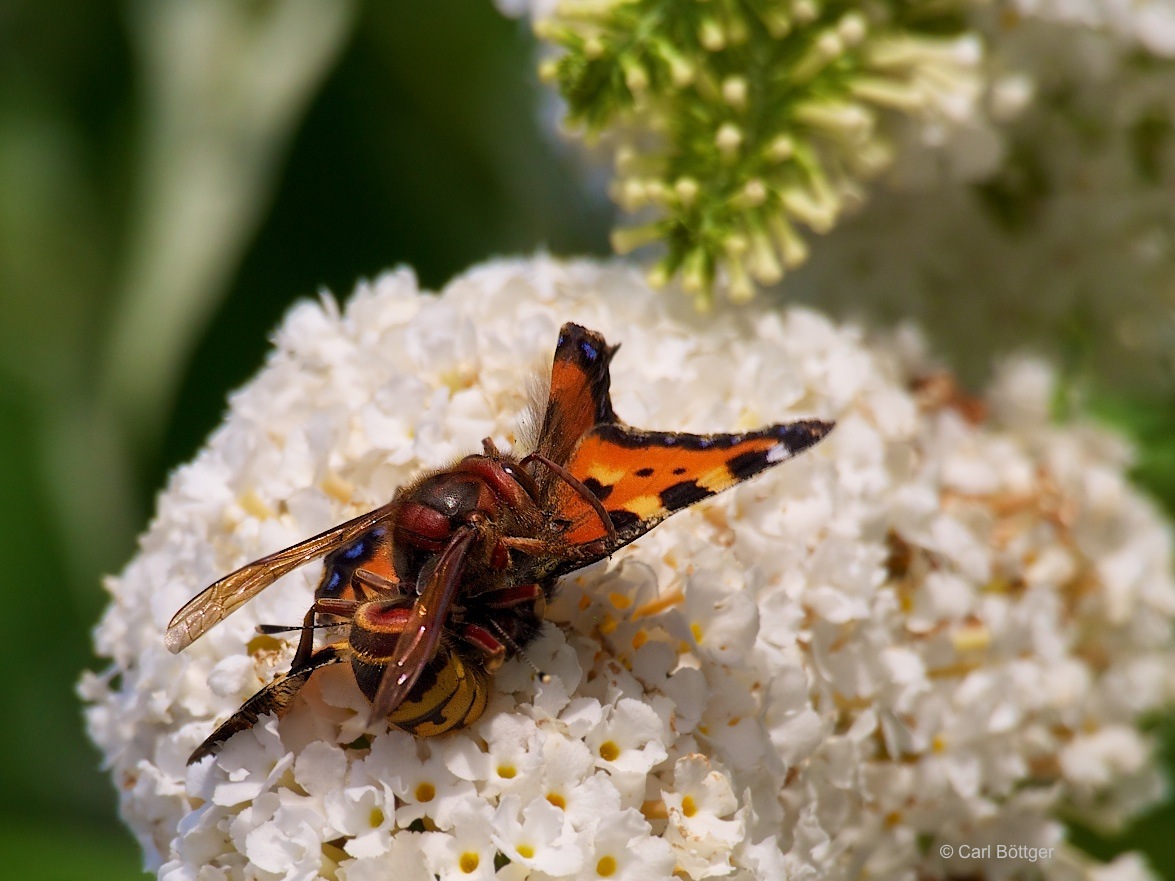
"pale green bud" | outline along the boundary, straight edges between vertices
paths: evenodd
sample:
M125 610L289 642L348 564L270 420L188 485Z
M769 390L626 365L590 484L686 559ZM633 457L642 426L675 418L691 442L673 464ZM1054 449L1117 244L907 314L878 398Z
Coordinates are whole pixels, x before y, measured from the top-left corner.
M699 28L698 39L704 48L712 52L720 51L726 47L727 41L726 35L719 24L712 19L705 19Z
M716 136L715 143L721 153L728 157L733 156L742 144L743 136L739 128L732 123L727 122L720 126Z
M781 215L775 214L768 221L768 227L783 259L784 265L789 268L793 268L805 262L808 256L808 247L806 243L799 235L791 224Z
M619 254L627 254L634 250L659 240L661 235L660 229L654 223L642 226L615 229L611 232L610 238L613 249Z
M766 149L767 156L772 160L776 162L782 162L788 160L794 155L795 149L795 145L793 139L787 135L782 134L775 137L771 142Z
M742 190L735 198L735 203L742 209L758 207L766 201L768 193L767 187L761 179L753 178L744 185Z
M763 231L758 231L752 234L749 261L751 273L756 280L765 285L771 285L776 283L783 277L783 271L769 237Z
M813 0L797 0L792 5L792 14L795 20L803 24L807 24L815 20L819 14L819 10L816 4Z
M740 110L746 109L748 86L746 78L739 76L732 76L723 81L722 88L722 95L727 104Z
M865 18L860 12L850 12L843 16L837 24L837 32L845 46L853 47L859 45L864 39L868 32L868 26Z
M687 176L683 176L674 183L674 191L680 203L684 207L689 207L693 205L699 193L699 186L696 180Z

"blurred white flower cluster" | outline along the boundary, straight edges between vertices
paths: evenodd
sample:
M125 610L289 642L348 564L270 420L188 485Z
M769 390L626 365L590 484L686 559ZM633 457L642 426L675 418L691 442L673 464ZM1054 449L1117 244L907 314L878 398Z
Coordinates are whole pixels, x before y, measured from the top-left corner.
M965 124L932 137L906 137L886 184L875 188L862 211L839 226L790 280L787 296L874 317L913 319L950 350L952 362L972 377L986 375L991 354L1027 345L1065 360L1068 370L1120 387L1170 386L1175 378L1175 161L1175 4L1086 0L1048 2L1017 1L976 6L975 25L986 47L987 88L976 115Z
M1027 16L1095 29L1104 29L1127 41L1135 41L1152 53L1175 58L1175 7L1167 0L1004 0L1005 7Z
M328 298L292 309L263 372L233 397L225 422L194 461L174 473L138 555L109 586L113 598L95 639L110 668L83 680L89 730L108 758L127 820L164 881L432 879L909 878L961 874L998 878L1039 870L1048 878L1090 877L1097 869L1063 843L1059 809L1092 822L1117 823L1158 798L1162 787L1139 718L1175 696L1175 589L1168 529L1123 476L1128 453L1116 438L1089 426L1050 423L1051 374L1037 361L1005 362L987 400L970 399L930 363L913 333L874 343L805 309L700 317L678 298L657 297L631 268L539 259L484 265L430 297L402 270L361 287L343 309ZM472 728L429 741L365 724L368 705L342 666L316 673L288 715L234 736L214 758L188 768L184 760L218 722L289 663L292 646L255 633L255 623L299 623L321 569L316 564L284 578L177 657L166 652L161 635L171 614L206 584L237 566L384 502L408 479L478 448L482 436L511 445L531 374L547 370L559 325L573 319L623 344L612 365L615 410L632 425L682 431L739 430L807 415L838 419L836 431L806 455L667 522L612 559L564 579L544 633L526 652L550 682L516 659L496 675L489 710ZM942 862L940 846L1019 846L1019 857ZM1122 872L1144 875L1142 864L1127 856Z

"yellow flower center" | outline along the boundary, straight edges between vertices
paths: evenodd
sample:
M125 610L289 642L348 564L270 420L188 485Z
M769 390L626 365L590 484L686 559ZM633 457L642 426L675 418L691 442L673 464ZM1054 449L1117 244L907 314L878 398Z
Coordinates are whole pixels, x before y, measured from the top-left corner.
M687 795L683 798L682 805L682 812L687 817L693 817L697 812L697 806L692 796Z
M422 782L415 787L414 794L417 802L424 803L430 802L436 795L435 787L430 782Z
M549 803L562 810L566 808L566 800L561 794L552 792L547 794L546 798Z
M617 759L621 751L618 745L614 742L609 740L601 744L599 750L600 757L606 761L613 761Z
M498 767L497 772L500 777L506 779L512 779L516 776L517 772L516 768L512 765L506 764Z
M460 857L458 864L461 871L466 874L471 874L478 868L480 861L479 853L473 852L463 852Z
M598 876L603 877L609 877L615 873L617 868L616 860L612 856L608 855L603 857L598 861L596 869Z
M372 828L379 828L385 822L385 814L380 808L376 807L371 810L369 817L369 823Z
M533 846L526 844L520 844L515 848L520 856L526 859L530 859L534 857L534 850Z

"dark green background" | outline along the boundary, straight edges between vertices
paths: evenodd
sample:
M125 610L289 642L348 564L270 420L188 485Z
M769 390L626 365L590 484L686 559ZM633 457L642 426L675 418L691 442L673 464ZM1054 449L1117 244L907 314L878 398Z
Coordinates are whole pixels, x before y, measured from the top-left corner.
M55 480L89 480L93 475L57 473L44 450L46 427L86 404L86 377L108 324L114 280L127 229L142 113L124 9L116 3L8 0L0 6L0 300L13 320L0 329L0 570L9 621L0 650L0 668L6 675L4 724L0 736L0 864L6 877L31 880L131 878L140 870L137 847L115 816L113 789L83 731L74 686L82 668L96 669L89 634L106 601L98 579L126 562L167 471L191 456L220 418L226 391L246 380L265 356L268 334L291 302L325 287L344 296L358 279L404 262L431 288L486 257L548 249L558 253L604 254L611 209L586 189L576 163L539 131L533 43L524 27L500 17L488 1L369 4L290 144L270 204L223 301L191 356L161 441L134 454L132 525L77 565L51 489ZM1118 393L1097 399L1098 408L1143 441L1140 477L1175 510L1174 409L1169 400ZM1167 877L1175 878L1175 852L1165 838L1175 825L1170 808L1145 820L1125 838L1108 841L1080 832L1079 841L1102 856L1141 845ZM28 175L8 147L29 130L47 138L55 164L42 176Z

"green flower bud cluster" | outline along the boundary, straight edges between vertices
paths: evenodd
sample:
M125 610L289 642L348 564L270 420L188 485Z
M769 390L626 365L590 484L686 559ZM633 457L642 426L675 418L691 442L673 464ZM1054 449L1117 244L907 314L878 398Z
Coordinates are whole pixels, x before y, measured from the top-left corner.
M569 123L591 140L604 135L615 145L614 199L638 224L614 231L613 246L621 253L657 242L665 253L650 271L650 282L661 286L677 275L702 308L711 306L716 286L724 287L732 301L749 299L758 285L772 285L807 257L807 245L796 225L821 234L831 229L846 206L864 197L864 182L887 165L893 149L881 132L881 110L922 117L966 115L978 89L979 42L967 34L957 0L562 0L553 16L536 22L536 33L560 47L560 54L542 66L544 78L555 81L568 105Z

